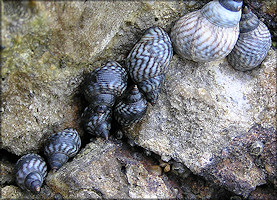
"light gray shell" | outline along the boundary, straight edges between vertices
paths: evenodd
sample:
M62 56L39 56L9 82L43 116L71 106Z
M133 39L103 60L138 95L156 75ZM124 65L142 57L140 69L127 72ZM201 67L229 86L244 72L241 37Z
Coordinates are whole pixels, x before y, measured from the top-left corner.
M152 27L147 30L140 40L133 48L127 57L126 64L128 68L129 74L131 78L138 87L140 91L144 94L148 102L150 102L152 105L156 103L162 85L165 78L165 71L171 60L173 51L172 48L171 41L168 35L162 28L158 27Z
M44 148L44 152L48 159L49 164L52 170L58 170L62 165L66 163L69 158L75 156L79 150L81 145L81 141L80 137L78 133L75 129L71 128L69 128L59 132L51 135L46 142Z
M142 94L141 94L136 85L135 85L130 88L130 89L126 95L115 105L114 112L114 116L117 122L123 127L128 127L135 123L139 122L143 117L146 113L147 109L147 102Z
M241 16L241 10L242 2L232 1L231 0L227 1L221 0L223 1L212 1L207 4L201 9L187 14L179 19L174 25L171 30L171 37L174 49L180 57L198 62L199 61L211 61L221 59L227 56L233 48L238 38L239 32L239 23Z
M259 66L266 56L267 55L272 43L271 38L270 32L264 23L259 20L256 15L251 12L246 6L243 10L242 17L240 23L240 34L237 43L232 51L227 57L228 62L236 69L241 71L245 71L254 69L255 67Z
M16 182L19 187L24 190L33 192L34 193L39 193L43 182L47 174L47 167L45 162L42 157L36 154L28 154L26 155L21 157L17 162L15 166L15 172Z

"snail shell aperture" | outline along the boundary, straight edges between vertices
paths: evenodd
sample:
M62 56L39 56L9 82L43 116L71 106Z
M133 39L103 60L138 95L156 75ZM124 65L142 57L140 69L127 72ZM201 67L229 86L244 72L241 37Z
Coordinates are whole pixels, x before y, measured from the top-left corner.
M116 120L121 126L126 127L127 127L141 120L145 114L147 109L147 102L139 91L136 85L135 85L129 89L132 89L127 93L125 97L124 97L115 105L114 112L114 116Z
M171 37L174 49L179 56L185 59L196 61L210 61L224 58L231 52L238 38L239 32L239 23L241 16L241 12L242 0L216 0L208 3L201 9L187 14L179 19L174 25L171 30Z
M148 29L139 41L135 45L127 57L126 64L128 68L130 77L138 87L141 92L145 95L147 101L154 105L156 102L162 85L165 78L165 71L171 60L173 51L172 48L171 41L168 35L162 28L157 27L153 27Z
M244 71L251 70L261 64L268 52L271 46L272 41L271 40L271 36L269 31L265 24L257 18L258 17L254 14L245 6L243 10L242 17L240 23L240 34L237 42L234 48L231 52L227 57L228 62L237 70Z
M46 176L47 172L47 167L45 162L42 157L36 154L28 154L26 155L21 157L17 162L15 166L15 173L16 181L19 187L24 190L30 191L34 193L39 193L43 182Z
M128 78L126 70L122 67L117 62L111 61L112 62L107 62L105 66L96 69L87 76L84 82L83 92L85 97L90 104L85 110L82 116L82 119L85 130L91 134L104 137L104 138L108 139L110 127L111 115L111 110L117 98L121 96L127 87L127 78Z
M69 128L55 134L52 134L48 139L45 144L44 148L44 152L48 159L49 164L51 168L55 171L59 169L64 163L66 163L69 158L75 156L79 150L81 145L81 141L80 137L78 133L75 129Z

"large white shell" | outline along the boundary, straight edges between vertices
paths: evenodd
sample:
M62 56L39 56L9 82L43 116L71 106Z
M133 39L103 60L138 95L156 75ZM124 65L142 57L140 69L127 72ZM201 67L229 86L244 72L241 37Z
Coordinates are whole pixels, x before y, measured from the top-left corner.
M201 10L199 10L189 13L178 20L173 27L171 33L171 37L174 49L178 55L183 58L195 61L210 61L224 58L230 53L234 46L238 38L239 32L239 22L241 15L241 10L236 12L225 9L218 1L212 1L204 6Z

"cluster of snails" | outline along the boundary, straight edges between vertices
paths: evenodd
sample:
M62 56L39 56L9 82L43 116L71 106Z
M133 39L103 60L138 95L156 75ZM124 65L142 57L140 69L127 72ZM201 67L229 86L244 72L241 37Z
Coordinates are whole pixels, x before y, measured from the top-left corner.
M227 56L227 60L232 67L238 70L243 71L251 70L260 65L266 56L271 46L271 36L269 31L265 24L262 22L245 6L241 9L243 4L242 0L214 0L205 5L202 9L189 13L178 20L173 27L171 33L171 37L174 49L179 56L183 58L195 61L209 61L221 59Z
M266 26L246 7L242 8L242 0L214 0L205 5L202 9L189 13L178 20L172 28L170 36L161 28L157 27L149 28L142 37L135 45L127 57L126 62L126 66L127 70L118 63L113 61L108 62L102 67L96 69L87 75L84 81L82 91L89 104L85 109L82 115L82 124L86 132L98 136L108 139L111 127L112 116L122 128L127 127L141 120L145 114L148 106L147 102L153 105L157 102L159 94L165 78L166 69L169 64L173 54L173 48L180 57L199 62L204 61L210 61L227 57L228 62L236 69L242 71L250 70L260 65L270 49L271 43L271 36ZM50 166L54 171L59 169L69 158L74 156L79 150L81 143L80 137L75 129L67 129L62 132L50 136L45 145L44 151ZM35 154L27 154L18 160L15 169L17 184L23 189L38 193L45 177L47 172L47 167L43 158ZM128 77L130 77L133 83L127 88Z
M150 27L133 48L127 57L126 61L127 71L116 62L112 61L107 63L105 66L98 68L93 71L85 78L83 86L83 92L86 99L90 104L84 111L82 115L82 120L85 131L96 136L101 136L108 139L111 126L112 115L121 127L127 127L141 120L145 114L147 109L147 101L153 105L157 102L159 94L165 78L165 71L171 60L173 52L171 42L169 36L162 28L156 27ZM127 88L128 74L134 83L129 87Z
M78 133L75 129L69 128L59 132L51 135L46 142L44 146L44 153L48 160L49 165L54 172L60 168L64 164L68 161L69 158L75 156L79 150L81 145L81 141L80 137ZM20 158L17 162L15 166L15 172L16 182L21 189L25 190L30 191L36 194L40 192L40 189L47 174L47 165L43 158L39 155L35 154L26 154Z

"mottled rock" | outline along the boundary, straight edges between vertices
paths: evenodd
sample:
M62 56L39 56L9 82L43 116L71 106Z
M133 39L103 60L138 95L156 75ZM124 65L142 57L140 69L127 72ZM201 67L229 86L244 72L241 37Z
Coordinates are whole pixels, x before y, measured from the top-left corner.
M9 163L11 162L4 161L0 161L0 185L9 184L13 182L14 181L15 181L13 170L14 168L13 164Z
M55 173L50 173L47 178L46 183L56 193L60 193L65 198L73 198L77 193L79 198L173 198L177 195L170 186L166 178L155 173L151 172L149 164L143 164L148 162L144 159L140 161L133 158L124 148L122 143L116 143L112 141L103 141L102 139L98 139L97 141L89 143L73 160L73 161L66 164Z
M19 199L23 197L23 195L20 189L21 188L19 188L15 186L9 185L11 186L6 186L1 188L1 199Z
M127 134L137 144L164 157L168 156L188 167L194 174L201 174L211 166L216 164L216 157L222 158L221 153L223 149L231 145L234 138L249 131L252 126L257 123L266 128L276 127L276 52L271 50L260 68L246 73L236 71L229 66L225 59L219 61L206 63L198 63L181 60L175 55L169 67L164 88L159 101L154 107L149 108L146 116L142 122L132 127ZM258 185L266 183L266 177L263 171L256 167L252 159L246 156L239 157L245 153L240 150L233 158L240 160L240 168L231 167L225 171L231 174L223 178L218 177L216 182L239 194L246 196ZM226 160L226 163L222 162L223 168L229 166L230 162ZM242 169L246 170L247 174L240 170Z

